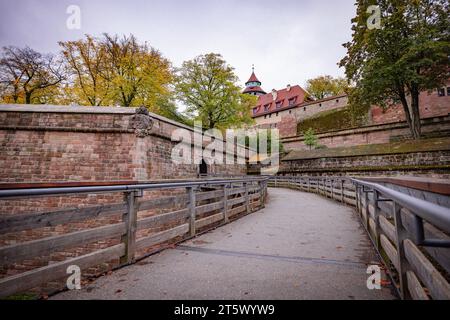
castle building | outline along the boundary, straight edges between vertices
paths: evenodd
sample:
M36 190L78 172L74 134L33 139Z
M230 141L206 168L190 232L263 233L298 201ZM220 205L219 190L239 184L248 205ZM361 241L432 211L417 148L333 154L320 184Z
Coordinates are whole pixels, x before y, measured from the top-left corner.
M315 100L308 98L308 93L298 85L293 86L289 85L282 89L278 90L273 89L270 93L266 93L261 87L262 83L258 79L253 71L250 78L247 82L244 93L258 96L257 104L250 110L252 118L255 120L255 127L263 129L274 128L279 128L281 137L291 137L299 135L297 131L297 124L305 119L317 117L321 112L345 108L348 104L348 96L345 94L327 97L320 100ZM437 117L445 117L450 115L450 80L445 87L429 92L421 92L419 99L420 113L422 119L434 118L438 121ZM405 121L405 117L402 105L398 104L387 109L386 110L378 106L372 106L369 111L368 116L367 125L379 125L391 123L397 123Z
M313 115L320 112L343 107L347 105L347 97L344 95L323 99L319 101L315 101L308 97L307 91L298 85L288 85L284 88L279 90L274 89L268 94L261 88L262 82L258 80L253 70L250 79L247 81L244 93L258 96L257 104L251 110L252 116L256 123L256 127L261 128L278 128L283 118L287 116L294 117L300 121Z

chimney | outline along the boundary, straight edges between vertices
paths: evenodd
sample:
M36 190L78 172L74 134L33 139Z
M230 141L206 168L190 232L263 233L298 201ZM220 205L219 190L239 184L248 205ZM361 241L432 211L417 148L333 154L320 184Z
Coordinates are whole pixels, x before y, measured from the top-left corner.
M291 89L291 85L289 83L287 86L287 91L288 93Z
M277 98L277 90L276 89L272 89L272 94L274 102Z

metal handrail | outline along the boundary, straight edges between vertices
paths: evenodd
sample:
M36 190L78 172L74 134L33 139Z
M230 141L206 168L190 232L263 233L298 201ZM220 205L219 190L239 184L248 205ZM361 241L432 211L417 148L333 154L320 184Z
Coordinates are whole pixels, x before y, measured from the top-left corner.
M197 180L181 182L173 182L133 184L97 186L64 187L39 188L17 189L12 189L0 190L0 199L5 199L28 196L40 196L45 195L49 196L65 194L95 193L110 192L120 192L146 190L161 189L169 189L210 185L226 185L232 183L242 183L258 181L266 181L268 177L250 177L242 179L225 179Z
M372 189L377 191L387 198L398 203L399 204L421 218L431 223L445 232L450 232L450 209L424 200L410 196L401 192L394 190L378 184L357 179L351 179L352 182Z

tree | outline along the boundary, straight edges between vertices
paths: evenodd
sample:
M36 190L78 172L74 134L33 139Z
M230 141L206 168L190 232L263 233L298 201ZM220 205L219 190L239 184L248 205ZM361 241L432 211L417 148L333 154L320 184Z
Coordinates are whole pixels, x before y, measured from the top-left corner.
M76 101L72 101L82 105L89 105L94 106L109 105L113 102L111 89L112 85L111 81L112 77L110 67L107 63L107 52L105 46L97 39L87 34L84 40L61 42L59 44L62 48L62 53L65 60L68 72L70 76L69 80L69 84L66 88L66 94L75 97Z
M120 38L116 35L112 36L105 34L102 43L106 50L106 65L110 70L110 79L112 86L111 91L120 106L145 106L151 109L162 96L169 94L169 85L172 81L172 77L170 62L162 56L160 52L146 44L139 44L136 38L132 35Z
M199 56L191 60L185 61L179 70L176 79L176 88L177 98L187 106L186 112L200 120L207 129L214 128L224 129L228 127L238 127L243 125L252 123L249 109L256 104L256 97L250 95L242 94L242 90L236 83L238 79L234 73L234 69L223 60L222 55L211 53Z
M304 142L309 148L311 151L312 147L317 147L317 140L318 140L313 129L311 128L309 128L304 134Z
M450 48L449 41L450 29L448 17L449 3L445 0L383 0L377 1L357 0L357 15L352 21L352 41L343 45L347 50L347 55L341 61L339 65L345 67L347 78L355 84L356 90L352 90L350 94L350 100L363 104L375 104L385 107L401 103L412 136L415 140L421 136L419 105L419 96L420 92L434 89L443 85L449 77L449 56ZM371 13L367 11L369 4L378 4L382 14L381 19L381 28L368 29L367 23Z
M61 62L56 59L52 54L42 54L28 47L22 48L9 46L3 48L3 52L0 61L0 80L3 100L10 101L14 103L23 103L30 104L34 102L41 103L34 98L38 95L42 95L44 91L59 85L65 78Z
M349 86L347 80L343 78L334 78L328 75L324 76L320 76L312 79L307 80L306 85L306 90L311 98L318 99L318 100L337 95L342 94L346 92Z
M177 107L173 100L171 96L165 96L157 100L154 107L150 108L151 111L155 113L165 117L186 125L192 127L195 125L193 119L185 115L177 110Z

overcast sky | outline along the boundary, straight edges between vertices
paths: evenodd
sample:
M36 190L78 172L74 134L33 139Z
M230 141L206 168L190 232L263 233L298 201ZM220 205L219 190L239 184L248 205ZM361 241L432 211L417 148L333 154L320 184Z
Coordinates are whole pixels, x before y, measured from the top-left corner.
M343 76L343 70L338 68L337 63L346 53L341 44L351 39L351 19L355 14L354 0L165 0L0 0L0 45L29 46L41 52L58 52L57 41L79 39L85 34L99 35L104 32L122 34L134 34L142 42L146 41L159 50L176 66L180 66L183 61L205 53L213 52L222 54L226 61L234 67L242 85L250 76L252 64L255 64L255 71L265 90L269 91L274 88L280 89L289 84L299 84L303 86L307 79L325 74L336 76ZM78 5L81 10L81 30L69 30L66 26L66 21L69 16L65 11L69 5Z

